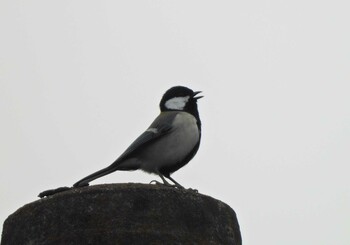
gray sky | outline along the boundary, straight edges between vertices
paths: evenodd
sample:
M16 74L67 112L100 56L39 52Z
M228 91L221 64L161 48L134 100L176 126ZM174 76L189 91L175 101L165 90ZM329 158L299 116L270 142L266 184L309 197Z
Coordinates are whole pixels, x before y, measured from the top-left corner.
M228 203L237 213L244 243L269 245L350 244L350 182L349 177L350 115L349 78L350 56L349 9L346 1L190 1L36 1L2 0L0 4L0 184L0 222L23 205L36 200L39 192L47 189L70 185L85 176L110 164L146 128L158 114L158 103L163 93L172 86L181 84L204 92L205 98L198 103L203 126L202 145L196 157L186 166L173 175L177 182ZM149 182L158 177L137 171L133 172L118 172L97 180L92 184L118 182Z

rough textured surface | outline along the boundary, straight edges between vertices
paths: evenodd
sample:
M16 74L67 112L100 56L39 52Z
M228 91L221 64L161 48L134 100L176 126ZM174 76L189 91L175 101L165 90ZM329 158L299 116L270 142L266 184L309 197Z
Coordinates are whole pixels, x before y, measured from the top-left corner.
M187 190L182 190L154 185L136 184L112 184L108 185L98 185L73 189L27 204L8 217L4 224L1 245L22 244L232 244L236 245L241 244L241 237L238 223L235 212L226 204L210 197Z

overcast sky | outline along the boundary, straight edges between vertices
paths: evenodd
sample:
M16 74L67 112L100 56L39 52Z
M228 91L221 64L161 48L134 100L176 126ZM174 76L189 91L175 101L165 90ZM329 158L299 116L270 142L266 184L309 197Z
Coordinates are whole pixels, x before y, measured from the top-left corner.
M158 105L162 94L173 85L184 85L196 90L203 90L205 97L198 102L203 126L202 144L197 156L186 166L172 176L185 187L197 188L199 192L224 201L236 211L245 245L285 245L346 245L350 244L350 126L350 57L349 6L347 1L265 1L89 1L33 1L1 0L0 6L0 224L9 215L25 204L36 200L39 192L47 189L71 185L83 177L108 165L117 158L134 139L147 128L159 112ZM91 183L149 182L158 177L138 171L114 173Z

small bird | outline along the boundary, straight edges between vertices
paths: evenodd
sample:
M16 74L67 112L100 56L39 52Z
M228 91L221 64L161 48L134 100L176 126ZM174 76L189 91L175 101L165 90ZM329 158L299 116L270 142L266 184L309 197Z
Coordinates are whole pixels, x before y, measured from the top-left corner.
M151 181L156 183L171 187L184 188L180 184L173 179L170 175L188 163L198 151L201 138L201 122L199 116L197 105L197 100L204 96L197 96L201 91L195 92L187 87L179 86L175 86L166 91L160 102L160 114L153 122L146 131L137 138L111 165L88 176L75 183L72 187L80 187L89 185L89 182L118 170L125 171L129 171L141 169L146 172L159 175L163 182ZM169 183L165 178L171 180L174 184Z

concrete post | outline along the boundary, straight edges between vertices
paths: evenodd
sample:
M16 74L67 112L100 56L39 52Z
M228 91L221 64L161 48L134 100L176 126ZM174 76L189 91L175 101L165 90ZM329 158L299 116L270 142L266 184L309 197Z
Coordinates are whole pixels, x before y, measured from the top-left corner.
M27 204L8 217L4 223L1 245L50 244L179 244L227 244L238 245L242 244L239 226L235 212L226 204L210 197L187 190L180 190L157 185L135 184L110 184L106 185L97 185L88 187L76 188Z

